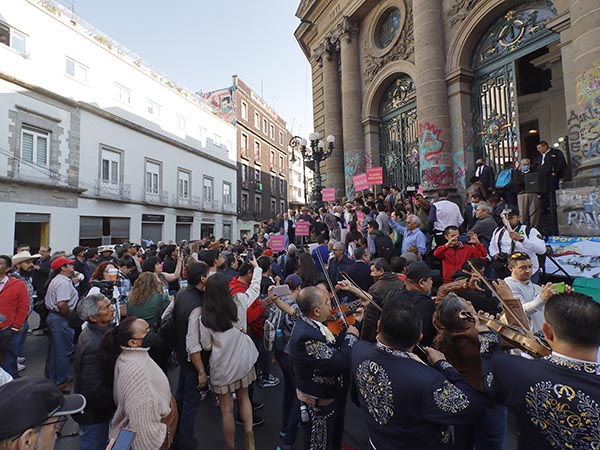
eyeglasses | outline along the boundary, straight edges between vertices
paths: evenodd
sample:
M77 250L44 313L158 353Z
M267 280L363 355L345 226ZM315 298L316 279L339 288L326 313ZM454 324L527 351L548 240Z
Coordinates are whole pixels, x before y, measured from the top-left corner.
M54 426L54 430L57 435L60 435L65 424L68 420L68 416L62 416L57 420L46 422L41 424L33 428L40 428L51 425ZM23 433L20 433L20 434L10 440L13 442L17 440L21 437Z

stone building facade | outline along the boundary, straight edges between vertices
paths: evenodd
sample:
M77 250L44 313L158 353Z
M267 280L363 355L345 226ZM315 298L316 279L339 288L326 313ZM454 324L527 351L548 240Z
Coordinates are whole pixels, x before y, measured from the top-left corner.
M584 170L589 159L600 155L600 2L593 0L522 1L518 0L301 0L296 16L302 21L294 34L312 66L315 129L323 134L334 134L337 148L343 148L326 161L330 187L338 188L338 196L353 194L352 175L364 172L367 167L383 166L385 182L403 187L419 182L427 192L444 188L460 189L474 172L474 160L483 155L497 170L504 162L535 155L537 141L545 140L565 153L573 176Z
M236 127L237 141L237 197L239 226L241 235L250 234L262 221L287 212L288 205L289 177L288 144L291 136L287 129L286 121L238 76L234 74L231 87L200 94L220 111L220 115Z

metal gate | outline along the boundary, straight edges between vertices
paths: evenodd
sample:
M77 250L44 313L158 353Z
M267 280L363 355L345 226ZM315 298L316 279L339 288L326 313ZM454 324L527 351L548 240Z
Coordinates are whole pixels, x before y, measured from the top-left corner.
M474 55L472 64L475 72L472 88L474 111L473 122L479 137L476 141L475 156L486 158L489 164L498 172L506 161L514 161L520 158L520 142L515 62L520 58L556 40L560 37L546 28L546 23L557 14L551 1L534 1L528 2L517 8L510 10L487 31L480 43Z
M418 133L417 113L415 99L415 90L414 83L410 77L404 75L397 78L388 89L383 97L380 108L381 123L380 128L380 159L384 175L384 183L391 186L395 185L402 189L411 184L418 184L420 180Z

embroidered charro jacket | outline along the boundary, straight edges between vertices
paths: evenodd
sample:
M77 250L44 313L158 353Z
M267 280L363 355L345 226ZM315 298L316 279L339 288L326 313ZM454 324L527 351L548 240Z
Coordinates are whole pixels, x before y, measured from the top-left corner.
M518 450L544 450L556 449L587 450L600 448L600 364L573 359L556 353L544 358L533 360L501 353L499 336L492 331L479 334L484 390L490 395L513 410L516 416L519 432Z
M297 388L304 393L319 399L334 399L343 388L342 375L350 369L350 355L352 347L358 339L351 334L347 334L339 347L329 342L318 326L312 320L302 316L302 320L297 321L292 332L289 343L292 368Z
M435 450L448 448L449 442L448 425L472 423L484 414L483 396L470 386L465 378L456 371L448 361L441 360L432 368L418 359L414 354L392 349L378 342L374 344L361 341L353 347L351 369L362 412L367 424L372 447L378 450Z

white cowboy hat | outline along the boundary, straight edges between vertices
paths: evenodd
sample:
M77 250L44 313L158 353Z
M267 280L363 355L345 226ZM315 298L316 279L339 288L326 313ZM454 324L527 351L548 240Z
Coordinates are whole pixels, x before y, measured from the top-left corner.
M34 259L40 258L41 256L42 255L38 254L31 255L29 251L21 251L12 257L12 267L14 267L18 264L22 262Z
M98 248L98 252L101 253L108 251L114 252L114 245L103 245Z

